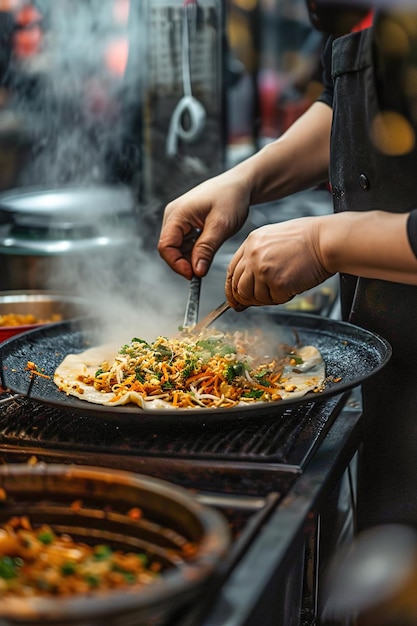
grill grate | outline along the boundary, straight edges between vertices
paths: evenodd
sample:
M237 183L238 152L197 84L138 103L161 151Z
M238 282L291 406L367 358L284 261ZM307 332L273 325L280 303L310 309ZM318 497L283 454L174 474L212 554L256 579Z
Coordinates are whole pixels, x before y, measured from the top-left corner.
M188 457L213 460L227 460L284 463L300 465L326 431L345 403L343 396L335 396L322 403L313 402L287 409L276 416L254 420L234 419L230 422L193 426L173 423L172 428L165 423L159 430L145 423L119 420L116 416L110 419L61 410L24 397L14 399L0 411L0 434L3 445L35 445L63 450L75 450L176 458Z

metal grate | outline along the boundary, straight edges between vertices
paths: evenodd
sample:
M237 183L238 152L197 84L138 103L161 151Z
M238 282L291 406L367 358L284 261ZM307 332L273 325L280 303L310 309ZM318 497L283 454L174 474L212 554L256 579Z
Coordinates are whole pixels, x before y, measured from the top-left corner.
M207 460L232 460L246 462L268 462L301 465L343 407L344 399L341 395L320 403L311 403L283 411L274 417L246 420L235 419L230 422L194 426L173 423L172 428L165 423L161 428L131 421L125 422L114 417L106 418L64 411L21 396L13 400L0 411L0 437L3 445L35 445L63 450L76 450L173 458L195 458Z

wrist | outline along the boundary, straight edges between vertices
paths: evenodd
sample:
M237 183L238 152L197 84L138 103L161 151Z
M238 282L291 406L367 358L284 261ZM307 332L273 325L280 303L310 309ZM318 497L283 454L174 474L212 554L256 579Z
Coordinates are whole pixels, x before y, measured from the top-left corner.
M321 218L319 234L320 250L323 265L329 273L343 272L364 277L411 284L417 284L417 260L412 250L407 233L408 213L394 213L377 210L362 212L344 212L331 215Z

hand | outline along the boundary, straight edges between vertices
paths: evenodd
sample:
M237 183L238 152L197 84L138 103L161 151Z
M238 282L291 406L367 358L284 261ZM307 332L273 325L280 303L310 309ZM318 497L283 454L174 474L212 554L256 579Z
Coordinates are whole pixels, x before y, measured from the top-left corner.
M194 274L201 277L207 274L215 254L224 241L236 233L243 225L248 215L250 199L250 194L245 185L231 170L204 182L167 205L165 209L163 221L158 247L159 254L174 271L188 279ZM190 254L184 248L184 238L195 229L199 230L200 234Z
M233 308L279 304L286 302L296 295L316 286L332 275L324 265L320 248L319 231L320 217L306 217L266 226L254 230L236 252L229 265L225 289L227 299Z

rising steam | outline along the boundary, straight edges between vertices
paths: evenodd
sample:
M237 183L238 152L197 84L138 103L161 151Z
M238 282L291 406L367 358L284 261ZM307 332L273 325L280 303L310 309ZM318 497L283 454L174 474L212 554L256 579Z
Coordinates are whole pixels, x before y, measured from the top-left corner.
M21 179L24 187L85 187L122 182L131 189L137 201L141 184L140 128L141 124L141 91L146 65L146 24L143 0L39 0L36 4L42 17L42 49L36 57L22 62L19 71L11 71L15 110L20 113L31 135L32 149ZM45 286L56 291L69 290L86 299L93 313L99 316L106 340L115 335L125 342L138 335L150 339L161 334L174 334L182 322L187 283L172 273L152 250L146 249L148 235L141 221L141 207L133 207L136 214L136 227L130 228L121 244L93 248L82 255L57 255L52 273L45 278ZM120 237L100 214L100 206L86 206L100 235ZM154 218L154 228L159 230L159 221Z

